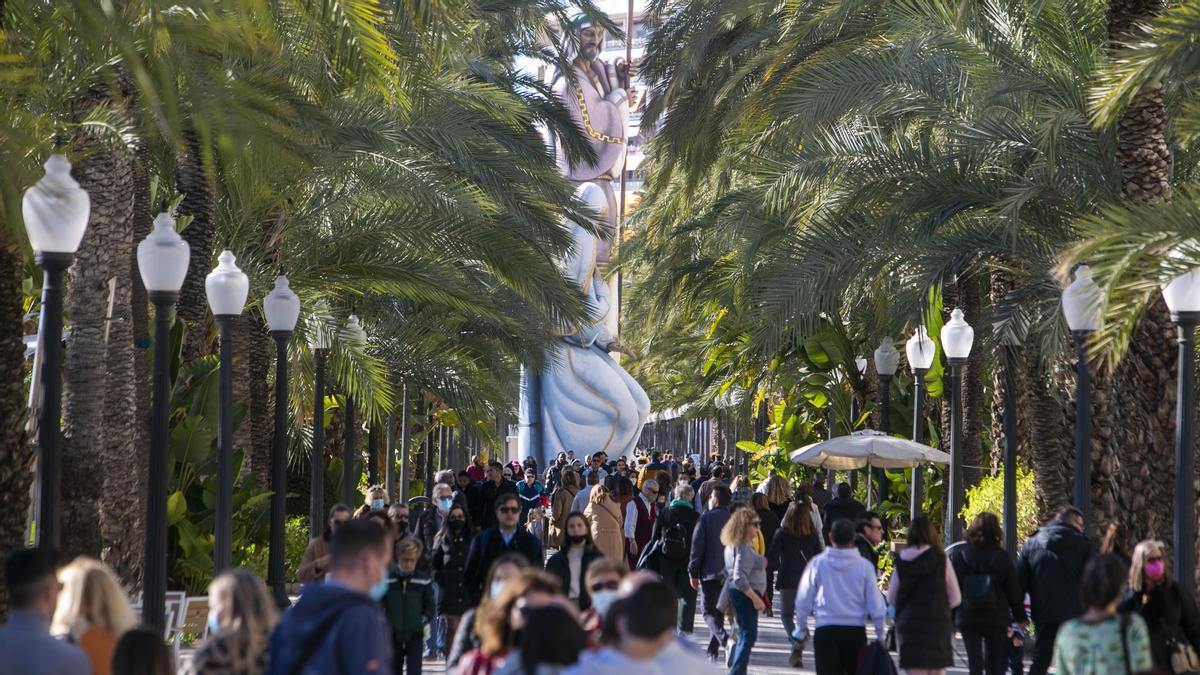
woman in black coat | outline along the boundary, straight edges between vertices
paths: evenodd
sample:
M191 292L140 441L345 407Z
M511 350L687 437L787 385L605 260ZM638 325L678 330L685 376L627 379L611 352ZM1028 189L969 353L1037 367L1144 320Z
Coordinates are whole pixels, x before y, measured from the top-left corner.
M465 506L456 502L447 513L438 532L435 536L430 555L435 577L440 590L437 612L444 617L447 624L447 635L454 636L463 614L472 607L465 576L466 563L471 535L470 523Z
M1130 567L1128 593L1117 608L1121 613L1136 612L1143 617L1149 630L1151 653L1155 669L1172 673L1171 654L1178 650L1184 650L1189 646L1194 650L1200 650L1200 620L1194 600L1180 592L1179 585L1168 575L1164 545L1158 541L1142 541L1134 550Z
M585 582L587 570L593 560L603 557L601 553L595 546L590 533L590 526L585 516L578 512L572 512L567 517L565 525L562 546L546 563L546 571L560 579L564 595L576 602L581 611L589 609L591 605L590 595Z
M941 547L936 530L927 516L919 515L910 522L907 546L896 555L887 593L888 604L895 608L895 626L900 668L905 671L922 670L940 671L954 665L952 639L953 631L952 609L960 603L960 593L955 575Z
M791 636L795 628L795 616L796 595L801 576L808 562L822 551L819 533L812 518L810 502L791 502L786 512L782 524L769 541L766 557L769 565L775 568L775 589L779 591L781 618L785 632L792 641L792 650L789 662L792 668L801 667L802 662L803 644L792 640Z
M962 602L955 612L954 623L962 635L971 675L1004 675L1007 664L1006 647L1007 629L1012 622L1024 623L1027 619L1023 603L1024 594L1019 582L1015 566L1007 553L1001 546L1003 534L998 517L989 511L977 515L965 534L966 544L956 547L949 555L962 596Z
M769 546L780 527L780 520L770 507L767 495L757 491L751 498L751 504L759 518L761 523L760 529L765 545ZM767 597L773 602L774 579L775 567L768 557L767 578ZM772 616L773 612L770 605L764 613L768 616Z

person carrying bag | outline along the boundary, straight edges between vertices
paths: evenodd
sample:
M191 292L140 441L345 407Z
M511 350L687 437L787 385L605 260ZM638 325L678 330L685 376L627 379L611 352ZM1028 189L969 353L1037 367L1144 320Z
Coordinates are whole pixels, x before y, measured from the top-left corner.
M1128 590L1119 607L1120 612L1139 614L1148 626L1152 660L1156 669L1178 675L1200 672L1200 659L1197 654L1196 645L1200 644L1200 614L1193 599L1185 596L1167 570L1164 545L1160 542L1148 540L1138 544L1134 551L1129 571Z

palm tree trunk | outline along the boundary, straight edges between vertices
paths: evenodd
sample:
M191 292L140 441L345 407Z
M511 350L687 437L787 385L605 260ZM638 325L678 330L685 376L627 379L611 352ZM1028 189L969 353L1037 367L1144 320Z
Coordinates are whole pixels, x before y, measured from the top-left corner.
M17 339L0 340L0 551L11 552L24 547L34 474L33 470L35 453L26 429L27 418L24 345ZM22 247L9 243L0 248L0 334L15 336L24 335L22 282L24 266ZM7 613L7 591L0 587L0 619Z
M204 163L201 141L194 129L188 127L183 132L184 142L176 157L176 188L184 197L179 208L179 215L192 217L191 222L180 234L190 247L189 268L182 287L177 308L177 317L185 322L185 331L182 358L185 362L210 353L212 349L211 329L204 283L211 266L216 227L214 215L216 195L216 186Z

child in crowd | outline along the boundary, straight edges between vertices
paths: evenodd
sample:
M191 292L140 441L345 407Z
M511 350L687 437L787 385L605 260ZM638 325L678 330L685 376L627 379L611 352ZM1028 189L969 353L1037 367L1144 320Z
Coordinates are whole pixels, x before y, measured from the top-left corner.
M431 578L424 572L416 570L422 556L424 545L418 537L406 537L396 545L397 563L388 580L388 589L382 601L384 611L391 629L394 651L395 672L399 674L405 672L409 675L420 675L422 667L424 628L435 619L436 608Z

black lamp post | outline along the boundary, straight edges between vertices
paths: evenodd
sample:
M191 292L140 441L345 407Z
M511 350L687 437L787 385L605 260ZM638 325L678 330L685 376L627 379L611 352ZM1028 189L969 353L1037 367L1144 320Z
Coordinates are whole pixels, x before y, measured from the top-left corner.
M311 472L310 481L309 535L312 539L321 536L325 526L324 487L325 458L324 453L324 414L326 353L330 345L329 327L333 320L324 301L319 299L309 320L309 329L308 342L314 357L315 368L312 443L310 461Z
M1016 425L1015 373L1019 343L1016 337L1009 335L1002 339L1003 371L1003 418L1002 422L1004 438L1003 455L1003 502L1004 544L1007 554L1015 558L1017 551L1016 456L1018 445Z
M900 355L890 338L885 336L874 353L874 360L880 388L880 407L879 430L885 434L890 434L890 385L899 363ZM872 482L877 486L878 494L877 499L881 502L888 497L884 470L876 467L873 471Z
M1196 544L1195 511L1196 506L1194 482L1195 478L1193 439L1195 417L1194 402L1194 331L1200 320L1200 268L1177 277L1163 288L1163 294L1178 332L1177 400L1175 444L1175 479L1173 543L1173 565L1177 582L1184 597L1192 597L1194 593L1195 548Z
M356 440L357 427L355 399L350 395L346 395L344 419L345 426L344 440L342 502L348 505L353 505L359 477L361 472L356 470L356 460L358 456ZM348 339L348 344L356 346L360 348L366 344L367 337L358 317L352 313L347 322L344 333Z
M219 255L218 266L206 276L206 293L210 307L220 331L219 415L215 529L213 556L215 575L232 568L233 490L232 336L232 323L242 312L248 293L249 280L236 265L233 253L227 249Z
M167 577L168 535L167 499L168 487L169 402L171 397L170 365L170 332L174 319L174 308L191 259L189 246L175 230L173 217L162 212L155 218L153 231L137 247L138 268L149 299L155 307L155 322L153 368L153 396L150 427L150 447L148 463L145 544L144 549L142 615L144 624L161 630L165 625L165 598Z
M285 553L285 525L287 484L286 473L286 445L288 417L288 367L287 344L295 328L300 312L300 300L290 288L286 277L281 274L276 278L274 289L264 298L263 309L276 349L275 406L273 442L271 458L272 491L269 557L268 562L268 582L277 605L282 609L290 605L286 590L284 565Z
M62 385L61 381L63 273L70 265L84 235L90 214L90 197L70 175L71 164L63 155L51 155L45 164L45 176L24 193L22 209L27 235L37 263L44 271L39 329L41 341L37 360L41 367L34 373L38 380L38 457L39 499L36 532L38 546L57 550L61 542L60 516L61 498L61 411Z
M906 356L914 378L914 413L913 442L924 443L924 424L923 413L925 393L924 379L936 355L936 345L928 335L925 326L918 326L913 335L906 341ZM923 501L923 466L918 465L912 468L912 484L910 508L910 519L916 518L921 512Z
M968 359L973 342L974 331L965 321L962 309L955 308L951 314L951 320L944 325L941 331L941 342L950 366L950 397L951 401L950 454L948 510L945 526L945 541L947 545L961 539L963 530L960 515L963 506L964 494L961 441L962 433L962 370Z
M1076 415L1075 438L1075 471L1073 487L1073 504L1082 512L1086 529L1091 526L1091 488L1090 393L1087 345L1091 334L1099 327L1100 291L1094 282L1087 265L1080 265L1075 272L1075 279L1062 293L1062 308L1076 347Z

